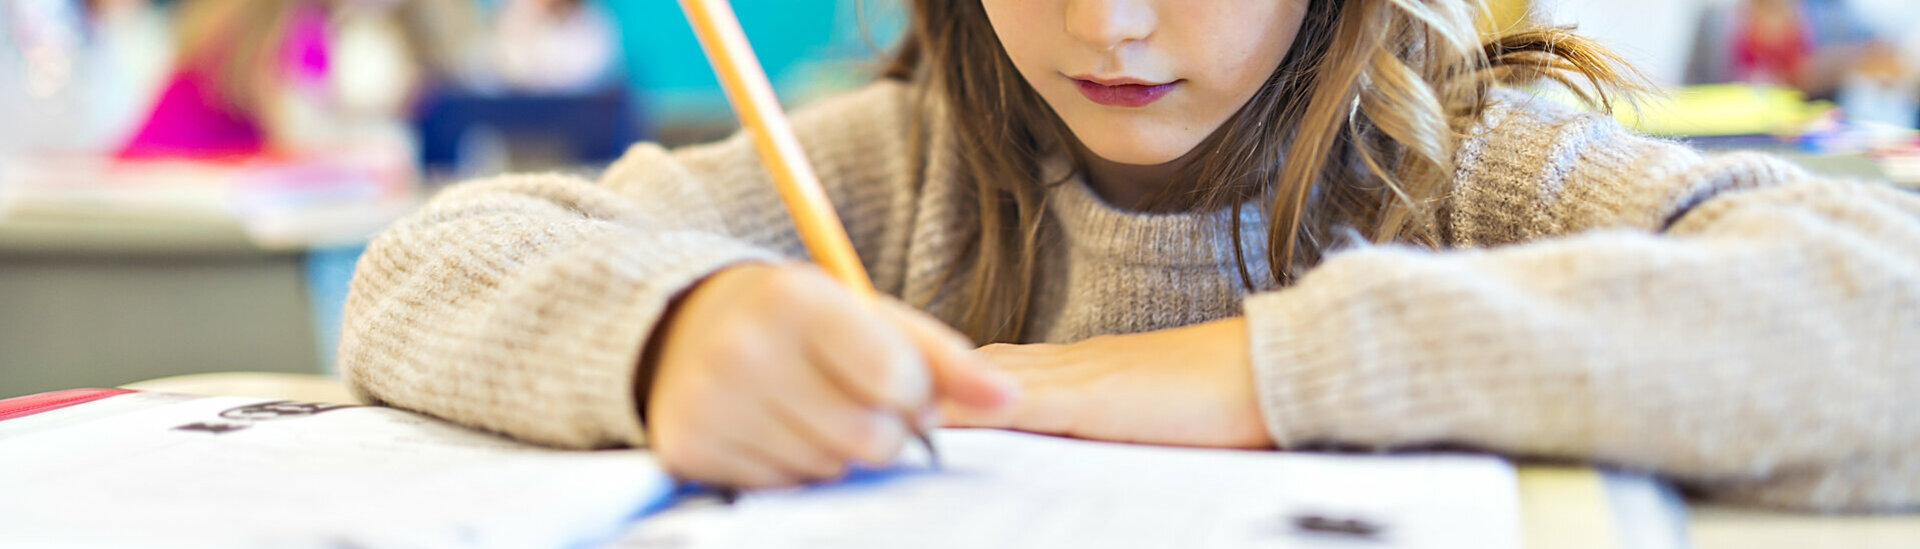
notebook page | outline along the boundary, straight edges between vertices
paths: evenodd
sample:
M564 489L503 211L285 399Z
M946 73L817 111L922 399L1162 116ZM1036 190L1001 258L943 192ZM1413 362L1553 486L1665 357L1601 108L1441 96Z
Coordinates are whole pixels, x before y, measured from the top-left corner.
M390 408L299 404L250 398L191 398L132 393L47 414L85 414L87 407L131 399L165 399L121 413L22 432L11 430L0 445L0 547L559 547L604 541L640 512L668 495L673 483L648 453L636 451L568 452L532 447Z
M1518 547L1520 531L1516 477L1510 465L1496 458L1454 455L1362 456L1169 448L1101 443L988 430L943 430L934 434L947 468L937 472L911 466L860 475L830 486L751 493L732 506L707 505L672 509L640 522L615 548L937 547L1448 547L1498 549ZM1379 533L1363 537L1302 530L1295 520L1308 515L1339 519L1356 519L1379 527Z

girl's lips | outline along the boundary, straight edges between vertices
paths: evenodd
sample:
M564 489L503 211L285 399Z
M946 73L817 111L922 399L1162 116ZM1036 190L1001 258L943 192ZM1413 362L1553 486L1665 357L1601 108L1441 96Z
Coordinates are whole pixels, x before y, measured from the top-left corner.
M1122 83L1108 84L1082 79L1075 79L1078 88L1089 100L1102 105L1130 108L1143 107L1155 102L1173 90L1180 82L1158 84Z

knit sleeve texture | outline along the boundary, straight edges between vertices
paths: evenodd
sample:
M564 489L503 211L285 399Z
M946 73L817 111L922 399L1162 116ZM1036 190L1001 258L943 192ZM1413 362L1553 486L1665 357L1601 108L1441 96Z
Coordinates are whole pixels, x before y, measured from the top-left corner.
M534 442L574 449L644 445L636 387L638 361L648 337L673 299L716 270L743 262L805 258L794 228L746 134L715 143L671 151L652 144L636 145L596 182L563 175L504 176L452 186L371 242L356 270L345 311L338 365L347 382L369 399ZM792 121L853 242L877 280L895 284L914 192L908 138L912 125L906 93L899 84L882 82L796 112Z
M1823 179L1774 157L1746 153L1707 156L1679 144L1633 135L1607 118L1519 101L1490 115L1488 126L1460 150L1459 186L1440 210L1438 226L1449 250L1438 252L1398 246L1365 247L1333 256L1290 289L1256 295L1245 302L1261 402L1272 436L1284 445L1394 448L1457 443L1513 455L1582 460L1657 472L1712 498L1785 507L1836 510L1913 509L1920 502L1920 419L1913 404L1920 393L1920 196L1885 185Z

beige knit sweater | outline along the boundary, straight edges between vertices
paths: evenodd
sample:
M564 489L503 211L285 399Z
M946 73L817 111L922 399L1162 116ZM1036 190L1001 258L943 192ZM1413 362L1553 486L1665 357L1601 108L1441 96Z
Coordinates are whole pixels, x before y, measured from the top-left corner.
M1076 178L1048 192L1056 249L1046 254L1027 340L1063 343L1099 334L1141 332L1245 314L1266 425L1282 446L1336 445L1381 448L1455 443L1520 456L1576 459L1654 471L1718 498L1820 509L1912 509L1920 500L1920 198L1885 186L1820 180L1780 160L1753 154L1707 156L1679 145L1632 135L1609 120L1508 92L1460 152L1457 191L1443 204L1439 221L1447 252L1378 245L1337 253L1288 290L1247 292L1238 281L1223 214L1155 215L1116 210ZM635 393L636 359L669 300L706 275L738 262L805 255L746 137L674 151L637 145L596 183L554 175L509 176L455 186L377 238L359 264L346 314L340 369L355 386L380 401L536 442L579 448L644 444ZM959 187L957 147L940 119L926 121L931 154L909 151L912 109L906 84L880 83L797 112L794 123L877 286L952 322L964 304L940 276L957 261L975 219Z

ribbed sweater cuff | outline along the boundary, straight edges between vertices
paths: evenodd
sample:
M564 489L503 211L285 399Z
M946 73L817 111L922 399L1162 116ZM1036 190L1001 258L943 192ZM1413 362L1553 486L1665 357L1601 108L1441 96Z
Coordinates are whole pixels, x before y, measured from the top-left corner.
M1277 446L1284 449L1296 447L1325 432L1323 425L1308 425L1307 419L1315 416L1308 405L1304 407L1303 380L1309 373L1327 370L1321 350L1325 345L1313 345L1315 337L1303 337L1300 331L1308 327L1302 320L1311 316L1302 300L1277 291L1249 296L1244 305L1256 393L1266 427Z
M1412 269L1395 269L1386 264L1419 260L1404 256L1418 252L1378 250L1359 252L1370 256L1368 261L1325 266L1293 289L1252 295L1244 302L1257 395L1270 436L1283 448L1329 443L1378 447L1436 441L1485 411L1484 406L1463 406L1466 395L1483 394L1484 387L1463 391L1447 389L1462 382L1462 376L1432 367L1434 346L1475 345L1476 326L1458 326L1458 319L1416 312L1447 309L1428 302L1445 296L1418 295L1414 281L1403 279ZM1419 322L1419 330L1408 329L1409 322ZM1314 278L1335 278L1316 285Z

